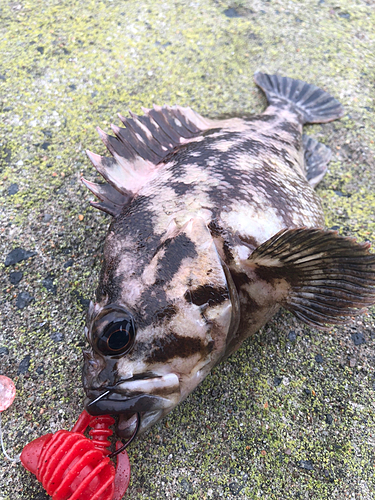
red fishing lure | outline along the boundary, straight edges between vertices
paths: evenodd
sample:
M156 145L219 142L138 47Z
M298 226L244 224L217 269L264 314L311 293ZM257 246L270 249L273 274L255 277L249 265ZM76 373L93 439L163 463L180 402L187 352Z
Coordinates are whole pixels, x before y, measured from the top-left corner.
M135 436L136 432L125 446L119 440L116 445L116 452L111 454L109 449L110 443L108 439L114 432L109 428L115 421L111 416L105 415L94 417L83 411L71 431L61 430L53 434L48 434L36 439L25 446L21 454L21 461L25 468L34 474L41 483L53 500L121 500L129 484L130 478L130 465L128 456L125 448ZM92 439L85 437L84 433L88 427L92 427L89 433ZM117 463L116 470L110 458L117 455Z

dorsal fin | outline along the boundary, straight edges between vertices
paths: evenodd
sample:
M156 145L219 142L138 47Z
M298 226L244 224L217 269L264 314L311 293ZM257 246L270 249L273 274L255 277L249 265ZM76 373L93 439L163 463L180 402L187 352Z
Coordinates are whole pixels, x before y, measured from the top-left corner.
M124 207L129 204L140 189L155 176L163 161L171 151L186 143L196 139L203 131L211 128L215 122L204 118L189 108L185 108L178 106L155 106L151 109L142 108L145 114L140 117L130 112L131 119L118 115L126 128L110 125L116 137L108 135L98 127L99 136L113 157L103 157L87 150L88 159L109 184L95 184L82 178L82 182L99 198L100 203L90 202L93 206L114 216L118 215Z
M121 211L122 207L126 205L129 201L129 196L122 194L114 188L109 184L97 184L86 180L82 178L82 181L85 185L101 202L91 202L92 206L101 210L113 216L117 216Z

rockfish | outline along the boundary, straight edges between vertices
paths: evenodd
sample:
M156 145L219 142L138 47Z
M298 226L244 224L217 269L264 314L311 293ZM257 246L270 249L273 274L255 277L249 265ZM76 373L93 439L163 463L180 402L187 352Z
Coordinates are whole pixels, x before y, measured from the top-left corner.
M325 229L322 208L314 189L326 171L332 153L328 147L301 133L304 123L324 123L341 117L344 112L339 102L321 89L295 79L256 73L255 82L266 94L268 106L262 114L248 118L213 120L204 118L189 108L162 106L144 110L144 116L119 117L126 128L111 126L116 138L97 129L112 157L102 157L88 151L88 157L107 183L97 184L81 179L100 201L91 204L113 216L104 246L104 259L95 300L89 307L86 332L90 347L84 354L83 384L87 395L85 405L89 414L118 414L117 434L124 437L132 435L136 426L143 432L168 413L189 395L217 364L238 349L243 341L268 321L282 306L308 325L320 328L345 321L363 307L375 302L375 255L368 252L369 246Z

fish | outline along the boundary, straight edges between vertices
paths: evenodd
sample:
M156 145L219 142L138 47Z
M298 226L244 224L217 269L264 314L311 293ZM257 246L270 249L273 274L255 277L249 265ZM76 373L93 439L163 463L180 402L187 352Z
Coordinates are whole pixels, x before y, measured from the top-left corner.
M83 384L86 395L85 408L91 415L112 414L118 417L116 433L124 438L143 433L188 397L218 363L226 359L283 307L309 326L321 329L344 322L375 302L375 255L369 252L369 242L361 243L325 228L321 203L314 189L326 173L331 154L329 147L302 133L305 123L326 123L344 116L344 108L334 97L316 86L291 78L257 72L254 81L265 94L268 104L263 113L245 118L207 119L187 107L154 105L152 109L142 108L144 115L118 116L125 127L111 126L114 136L97 129L111 156L105 157L87 151L88 158L107 183L98 184L82 178L83 183L98 198L90 204L112 216L104 246L103 263L94 301L89 304L85 333L90 347L84 351Z

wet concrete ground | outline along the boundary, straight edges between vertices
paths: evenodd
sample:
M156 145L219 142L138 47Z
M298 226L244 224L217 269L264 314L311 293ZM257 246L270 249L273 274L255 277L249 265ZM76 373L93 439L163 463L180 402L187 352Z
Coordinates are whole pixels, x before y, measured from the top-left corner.
M90 196L79 182L80 174L93 181L96 177L83 149L105 152L94 130L97 125L108 131L110 122L119 123L116 114L164 103L188 106L209 117L261 112L266 101L251 79L256 69L299 78L328 90L343 103L348 113L341 121L308 127L307 132L334 150L329 173L317 189L325 208L327 226L362 240L375 241L375 174L374 87L375 13L373 1L358 0L246 1L229 2L201 0L190 2L122 1L36 1L4 2L0 7L0 203L2 264L15 247L34 254L18 262L2 265L0 372L14 379L18 392L15 404L2 415L8 453L15 456L28 441L48 432L71 427L81 411L83 395L80 379L84 316L97 282L102 245L109 219L89 206ZM130 447L132 482L125 499L335 499L368 500L374 498L375 434L374 391L375 319L374 308L348 325L325 332L309 329L283 310L224 364L220 365L187 401ZM40 500L48 498L33 476L0 456L0 500Z

